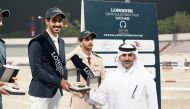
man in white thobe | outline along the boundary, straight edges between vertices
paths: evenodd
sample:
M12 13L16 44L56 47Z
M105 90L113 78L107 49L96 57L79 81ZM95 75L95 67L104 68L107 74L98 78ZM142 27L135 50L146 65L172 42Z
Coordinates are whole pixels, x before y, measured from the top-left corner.
M108 103L108 109L158 109L156 86L152 76L144 67L138 60L138 52L136 49L136 47L131 44L126 44L126 43L119 46L118 55L118 68L113 72L109 74L97 89L91 90L89 96L89 100L88 100L91 104L95 104L96 106L100 105L100 106L105 104Z

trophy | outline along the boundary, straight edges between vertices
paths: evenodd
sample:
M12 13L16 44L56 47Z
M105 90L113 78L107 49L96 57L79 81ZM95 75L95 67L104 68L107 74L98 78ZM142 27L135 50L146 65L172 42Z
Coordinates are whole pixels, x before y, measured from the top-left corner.
M15 66L7 65L2 65L0 68L0 81L7 82L6 85L1 86L0 88L6 90L9 94L14 95L25 95L25 93L23 89L19 88L13 83L11 82L14 82L12 78L12 77L16 77L17 73L18 75L19 69L19 68Z
M71 84L72 85L68 88L72 91L77 92L83 92L91 90L90 89L90 87L89 87L85 84L81 82L79 82L80 80L80 69L76 68L78 69L68 69L67 72L67 79Z
M71 83L71 86L68 88L72 91L77 92L85 92L90 90L90 87L89 87L83 83L81 82L74 82L76 83Z
M13 82L12 77L16 77L17 73L19 72L19 68L15 66L8 65L4 65L0 67L0 80L4 82Z
M22 89L17 87L15 84L11 83L7 83L6 85L0 87L1 88L5 90L11 95L25 95L25 91Z

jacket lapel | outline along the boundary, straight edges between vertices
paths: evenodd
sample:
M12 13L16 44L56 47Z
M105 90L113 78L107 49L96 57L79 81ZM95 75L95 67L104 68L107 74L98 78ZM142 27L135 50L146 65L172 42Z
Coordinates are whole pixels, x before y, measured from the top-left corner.
M60 37L58 38L58 44L59 44L59 51L57 51L56 47L53 41L47 32L47 31L44 32L43 35L47 37L47 39L48 40L56 52L58 53L62 61L65 62L65 49L64 49L64 42L63 41L61 41ZM59 52L59 53L58 52Z
M54 50L58 52L55 45L53 41L47 32L46 30L43 34L43 35L47 37L47 39L54 49Z
M65 55L64 56L65 53L64 42L60 40L62 39L58 38L59 48L59 55L61 58L62 59L63 59Z

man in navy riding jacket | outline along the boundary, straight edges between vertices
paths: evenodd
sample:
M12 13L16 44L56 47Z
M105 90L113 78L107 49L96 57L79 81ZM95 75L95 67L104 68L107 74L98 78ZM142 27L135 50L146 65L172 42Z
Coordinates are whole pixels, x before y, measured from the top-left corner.
M29 92L31 104L31 109L58 109L59 101L63 94L62 89L69 91L69 87L70 85L65 79L65 47L64 40L61 39L58 33L60 32L62 27L63 27L63 21L65 18L65 14L58 8L54 7L47 10L45 16L45 23L47 27L46 30L39 35L34 38L29 42L28 49L29 60L32 73L32 78L29 89Z

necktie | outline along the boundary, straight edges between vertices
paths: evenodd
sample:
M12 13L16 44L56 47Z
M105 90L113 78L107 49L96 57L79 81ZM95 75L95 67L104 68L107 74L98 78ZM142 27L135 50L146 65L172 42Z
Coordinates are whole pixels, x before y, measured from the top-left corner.
M91 57L87 57L89 65L92 63L90 61Z

